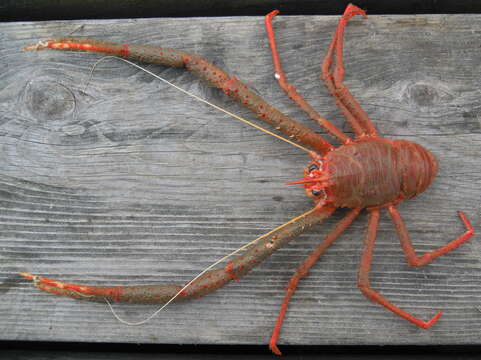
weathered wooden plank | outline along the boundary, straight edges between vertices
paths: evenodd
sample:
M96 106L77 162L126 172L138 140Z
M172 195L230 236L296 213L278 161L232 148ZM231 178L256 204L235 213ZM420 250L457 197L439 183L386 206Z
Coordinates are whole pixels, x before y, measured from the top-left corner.
M22 53L19 48L37 41L69 34L119 41L155 44L199 53L242 79L287 113L311 126L307 118L284 97L274 80L261 17L204 19L150 19L123 21L71 21L1 24L1 75L0 276L1 286L0 321L2 339L75 341L258 344L267 342L287 280L298 263L343 214L341 210L332 219L279 252L243 280L197 302L174 305L143 327L129 327L118 323L104 304L85 303L41 293L16 275L16 271L28 271L73 282L84 281L92 284L183 283L217 258L311 207L300 188L287 188L282 184L299 177L307 159L300 151L199 104L119 61L101 62L87 86L89 72L99 57L92 54L48 52ZM481 16L371 16L368 21L356 20L348 27L346 47L347 82L385 137L411 139L427 147L440 159L440 176L425 194L399 207L420 252L435 248L464 231L455 211L463 208L476 227L480 221L481 69ZM480 315L474 307L481 304L480 237L424 269L408 269L391 225L385 216L380 229L372 284L400 306L427 320L439 308L446 313L433 330L421 331L364 298L356 288L356 269L367 217L361 216L303 281L293 301L282 335L283 344L399 344L480 343ZM350 131L318 79L320 58L327 48L338 18L313 16L276 18L280 48L289 78L323 115ZM181 70L147 66L177 84L249 118L249 113ZM155 306L115 306L121 317L133 321L145 318Z

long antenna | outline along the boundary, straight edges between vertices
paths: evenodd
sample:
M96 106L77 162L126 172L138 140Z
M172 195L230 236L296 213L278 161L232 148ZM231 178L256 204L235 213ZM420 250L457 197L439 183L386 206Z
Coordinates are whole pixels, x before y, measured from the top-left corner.
M142 325L150 320L154 317L173 301L187 288L200 277L215 266L241 251L246 249L262 239L284 227L311 213L317 209L314 208L294 218L270 231L247 243L223 257L214 262L203 270L200 273L187 283L172 297L163 305L145 319L137 322L130 322L122 319L115 311L106 297L105 300L115 318L120 322L127 325L134 326ZM214 104L198 96L183 89L152 72L128 60L114 56L107 56L98 60L93 66L88 80L86 86L87 87L92 77L94 71L96 67L100 62L110 58L119 59L145 72L191 97L233 117L257 129L292 145L308 153L312 153L310 150L300 145L278 135L256 124Z
M187 288L193 283L200 277L215 266L232 256L249 247L261 240L267 237L273 233L302 218L307 216L319 208L315 207L311 209L279 226L272 230L247 243L235 250L214 262L207 267L191 280L184 285L181 289L164 304L145 319L137 322L130 322L122 319L118 315L114 310L110 302L105 297L105 301L106 301L112 313L117 320L122 323L127 325L134 326L138 326L144 324L153 318L172 302Z
M274 133L246 119L227 110L183 89L167 80L137 64L123 58L115 56L105 56L100 59L96 62L92 68L89 79L89 83L95 68L101 61L112 58L120 60L125 62L147 73L161 81L171 86L189 96L214 108L249 125L250 126L281 140L294 146L310 154L312 151L296 143Z

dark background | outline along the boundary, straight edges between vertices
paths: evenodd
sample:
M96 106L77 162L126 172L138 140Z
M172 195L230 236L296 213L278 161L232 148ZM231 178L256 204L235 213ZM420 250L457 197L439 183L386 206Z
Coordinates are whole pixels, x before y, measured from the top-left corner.
M280 9L283 15L341 15L349 1L333 0L198 0L120 0L114 1L100 0L0 0L0 21L33 21L50 20L161 17L226 16L264 15L274 9ZM266 346L178 345L112 344L98 343L94 344L42 342L10 342L0 342L0 359L87 359L91 360L110 359L185 359L194 357L203 359L242 358L262 358L273 357ZM365 347L355 346L281 346L286 355L283 359L311 359L318 358L342 360L362 359L399 359L408 357L412 359L481 359L481 346L475 345L465 346L404 346ZM369 14L440 14L481 13L481 0L360 0L353 3L367 10Z
M231 16L256 15L264 15L274 9L279 9L283 15L338 15L342 13L349 1L335 0L221 0L66 0L0 0L0 21L19 21L77 19L97 19L155 17ZM352 2L363 9L367 9L369 14L429 14L458 13L481 13L481 0L358 0Z
M280 358L270 353L267 345L245 346L210 345L130 344L112 344L32 342L4 342L4 351L0 350L0 359L11 360L134 360L183 360L190 359L213 360L239 360L247 358L251 360L270 359L295 360L311 360L315 359L332 360L401 360L405 359L416 360L477 360L481 358L481 350L479 346L340 346L292 346L282 345L280 348L284 355Z

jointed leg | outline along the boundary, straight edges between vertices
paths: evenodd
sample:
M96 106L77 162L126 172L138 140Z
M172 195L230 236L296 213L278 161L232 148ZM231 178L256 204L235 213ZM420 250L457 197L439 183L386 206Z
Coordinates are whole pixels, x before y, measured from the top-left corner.
M282 355L276 344L279 337L280 330L287 310L289 301L296 289L301 278L306 276L310 268L316 263L319 258L342 232L350 225L360 212L362 208L358 208L350 211L341 221L337 223L335 229L325 237L322 243L317 246L301 264L295 272L288 284L284 300L282 304L281 309L270 340L269 346L273 353L280 355Z
M277 49L272 23L272 18L278 14L279 10L275 10L265 16L265 25L271 50L275 71L275 76L281 87L293 101L321 126L325 128L329 133L335 137L342 143L348 143L351 139L333 124L316 112L308 102L299 94L294 86L288 83L285 74L282 69Z
M379 209L371 210L369 215L368 228L359 270L358 281L358 286L363 294L368 298L403 318L420 327L426 329L430 327L438 320L442 313L440 312L436 313L427 323L417 318L394 305L387 300L380 294L371 288L369 278L369 274L371 267L372 260L380 214Z
M345 105L342 101L342 97L339 96L334 83L332 73L330 73L330 69L334 60L334 50L337 42L338 34L336 30L327 53L324 59L322 66L322 74L321 78L324 82L329 91L335 100L336 104L346 118L350 124L356 136L357 137L361 137L366 135L365 131L359 122Z
M470 222L466 217L463 212L459 212L459 215L467 230L466 232L447 244L433 251L424 254L418 257L415 252L406 227L398 211L394 206L390 206L388 209L397 232L400 239L401 245L406 257L408 264L412 266L423 266L431 262L436 258L449 252L455 249L465 242L474 235L474 230Z
M376 136L377 132L373 124L365 112L354 98L347 88L343 83L344 76L343 55L343 40L344 30L347 23L354 15L362 15L366 17L365 12L356 6L349 4L339 22L338 27L333 37L330 47L322 65L322 77L327 87L336 100L337 104L351 125L357 137L368 136ZM330 70L334 61L334 55L335 60L334 75Z

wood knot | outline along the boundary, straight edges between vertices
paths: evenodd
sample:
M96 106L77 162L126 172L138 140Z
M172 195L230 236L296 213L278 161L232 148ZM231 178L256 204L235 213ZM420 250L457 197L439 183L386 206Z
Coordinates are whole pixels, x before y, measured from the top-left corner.
M454 96L450 92L446 85L435 81L431 82L423 81L417 81L417 82L410 84L405 88L403 96L407 102L413 104L417 107L425 109L439 104L446 103L452 100Z
M427 84L421 84L415 84L408 88L409 94L410 99L415 103L420 106L430 106L437 102L438 94L437 90L433 87Z
M76 104L74 93L66 86L50 79L42 79L29 82L25 88L24 97L24 103L26 108L32 117L44 124L53 121L71 121L75 110Z

